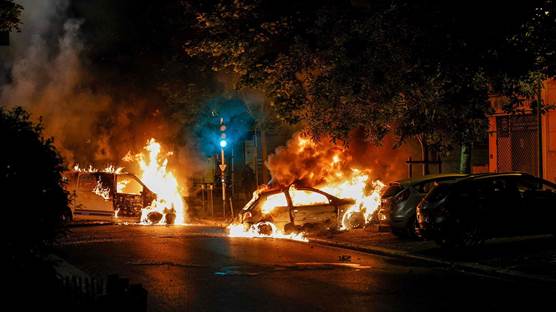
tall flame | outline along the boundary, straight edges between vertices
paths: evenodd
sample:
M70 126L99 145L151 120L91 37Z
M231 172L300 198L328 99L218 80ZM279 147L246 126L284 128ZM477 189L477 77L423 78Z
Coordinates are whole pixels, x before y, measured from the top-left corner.
M179 190L179 186L173 173L167 169L168 159L160 156L161 150L161 145L152 137L147 143L144 150L148 151L148 158L141 154L137 155L139 165L142 173L140 178L150 190L157 194L157 198L150 206L143 209L141 219L142 223L148 223L147 215L151 212L155 211L164 215L169 211L173 210L175 213L175 224L183 224L186 222L185 213L185 204ZM166 154L171 156L171 153Z

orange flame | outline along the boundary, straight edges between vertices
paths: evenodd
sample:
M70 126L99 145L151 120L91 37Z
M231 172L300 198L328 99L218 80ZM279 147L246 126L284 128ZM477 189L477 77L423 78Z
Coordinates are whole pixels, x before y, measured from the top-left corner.
M165 216L169 213L175 213L175 224L183 224L186 222L185 215L185 204L180 192L177 180L172 172L168 171L167 167L168 163L168 159L160 156L161 145L152 137L144 148L148 151L148 158L141 154L136 155L142 173L140 178L147 187L157 194L157 199L152 202L150 206L146 207L142 210L141 223L150 223L147 216L151 212L159 212ZM166 154L171 156L171 153ZM161 222L165 219L164 217Z
M255 238L268 238L287 239L305 242L308 242L308 240L303 233L284 234L280 231L277 228L273 223L269 222L260 222L252 225L247 229L241 224L232 224L227 227L228 235L230 237ZM264 227L271 229L269 233L263 232L262 233L260 229Z
M95 187L92 191L92 192L101 197L105 200L109 200L110 198L110 188L108 187L104 187L102 183L100 178L99 178Z
M116 167L113 165L109 165L103 169L99 170L100 169L95 168L91 165L87 168L80 168L79 164L76 164L73 168L74 171L90 173L102 172L107 173L112 173L117 174L124 173L124 168L122 167Z

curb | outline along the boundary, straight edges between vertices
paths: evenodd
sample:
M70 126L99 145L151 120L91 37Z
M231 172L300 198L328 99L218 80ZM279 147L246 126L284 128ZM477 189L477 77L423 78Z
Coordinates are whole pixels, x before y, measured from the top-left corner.
M537 275L527 274L517 271L493 267L476 263L458 262L448 261L435 258L417 255L406 252L382 247L363 245L318 238L309 238L309 242L334 247L341 248L383 256L393 257L406 259L410 259L445 266L462 272L488 275L492 277L517 279L517 280L548 284L552 286L556 286L556 279L546 277Z
M102 226L113 225L117 223L111 222L89 222L87 223L71 223L66 225L67 228L90 227L97 226Z

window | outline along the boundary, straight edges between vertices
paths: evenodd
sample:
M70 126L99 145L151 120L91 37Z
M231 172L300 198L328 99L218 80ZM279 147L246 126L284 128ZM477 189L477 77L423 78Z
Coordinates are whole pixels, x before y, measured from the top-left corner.
M320 204L329 204L330 202L328 198L324 195L320 193L312 191L306 190L298 190L293 187L290 187L289 192L292 202L293 206L319 205Z
M548 182L543 182L542 185L542 191L552 192L556 192L556 185L547 183Z
M430 181L428 182L416 185L415 188L419 193L425 194L438 185L438 182L436 181Z
M533 179L525 177L520 177L516 179L515 180L516 186L519 192L522 193L533 191L535 191L539 189L539 182L541 181L536 181L536 179Z
M391 197L395 195L401 191L403 189L401 185L397 184L390 184L384 191L382 195L382 198L386 198Z
M271 212L277 207L287 207L288 205L286 198L284 193L280 192L275 194L269 195L265 197L262 197L258 205L262 213L267 214Z
M79 174L79 178L78 176L79 181L78 190L84 192L90 192L94 190L97 185L98 181L98 176L95 174L89 173L85 173L83 174Z
M120 193L128 194L139 195L143 192L143 185L139 182L132 176L128 175L118 175L117 178L117 192Z

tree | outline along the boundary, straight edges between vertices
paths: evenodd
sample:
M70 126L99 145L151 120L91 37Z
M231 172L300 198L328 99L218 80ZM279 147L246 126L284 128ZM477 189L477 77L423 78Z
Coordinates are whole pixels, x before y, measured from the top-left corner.
M65 233L65 224L71 212L68 206L68 195L64 188L64 184L61 172L65 169L61 158L52 144L52 140L42 138L42 124L30 122L30 115L20 107L8 111L0 105L0 139L3 147L0 156L0 197L2 204L2 234L5 265L2 275L6 285L6 297L9 304L25 309L40 303L42 307L63 307L65 304L63 292L52 261L46 258L59 237Z
M40 123L36 124L30 121L30 115L21 108L6 110L0 106L0 140L4 147L0 157L0 193L5 221L2 227L2 236L4 240L4 252L9 258L11 265L24 269L31 259L41 255L43 251L53 245L59 236L64 233L64 226L66 219L71 212L68 203L68 195L64 188L64 182L61 174L64 169L63 161L53 145L51 139L43 139L42 134L42 127Z
M12 0L0 0L0 32L4 32L19 31L19 27L21 23L20 18L21 13L23 9L22 5L17 4Z
M186 52L192 56L201 56L207 59L214 70L232 72L237 78L237 87L258 88L265 93L280 116L288 122L302 121L314 136L329 135L336 139L345 139L353 128L363 129L369 141L379 142L387 132L397 133L400 143L411 136L422 143L424 159L428 157L430 149L441 152L456 144L462 145L462 171L470 171L468 155L473 142L486 135L487 116L491 111L489 97L493 91L509 91L495 86L520 83L529 66L530 54L515 50L508 40L530 16L538 2L511 4L494 1L477 5L468 2L416 1L303 1L287 6L254 0L214 1L196 6L199 38L186 42Z

